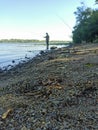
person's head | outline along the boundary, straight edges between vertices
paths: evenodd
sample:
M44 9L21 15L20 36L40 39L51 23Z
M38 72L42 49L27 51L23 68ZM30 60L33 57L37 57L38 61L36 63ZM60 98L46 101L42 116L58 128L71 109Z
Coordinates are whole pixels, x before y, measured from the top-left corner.
M46 34L47 35L48 35L47 31Z

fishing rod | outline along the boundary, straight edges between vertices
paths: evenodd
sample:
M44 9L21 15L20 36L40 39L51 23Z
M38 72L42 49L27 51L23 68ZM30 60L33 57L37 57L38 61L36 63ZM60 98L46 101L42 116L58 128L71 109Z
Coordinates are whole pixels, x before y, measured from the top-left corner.
M56 15L63 23L65 25L72 31L72 29L65 21L61 16L57 15Z

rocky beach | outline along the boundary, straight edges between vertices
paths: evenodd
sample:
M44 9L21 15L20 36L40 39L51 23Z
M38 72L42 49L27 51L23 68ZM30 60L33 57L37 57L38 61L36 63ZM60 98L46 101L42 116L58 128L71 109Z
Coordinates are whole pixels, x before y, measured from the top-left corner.
M25 63L19 64L13 68L9 70L5 71L0 71L0 130L98 130L98 44L84 44L78 46L75 45L71 47L55 48L45 52L43 51L38 55L32 59Z

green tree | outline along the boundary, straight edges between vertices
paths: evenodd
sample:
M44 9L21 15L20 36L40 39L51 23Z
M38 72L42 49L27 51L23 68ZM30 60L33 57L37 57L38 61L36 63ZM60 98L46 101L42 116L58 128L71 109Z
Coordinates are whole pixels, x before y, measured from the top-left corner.
M76 15L76 24L74 28L73 35L73 41L76 43L81 43L82 41L86 41L87 43L87 36L88 38L87 33L87 28L88 20L91 15L92 11L91 8L86 8L86 7L83 2L82 4L81 2L82 6L81 7L77 7L77 11L73 13Z
M73 31L73 42L76 43L82 43L82 41L89 42L93 42L96 38L98 35L98 10L94 10L90 8L85 7L84 3L82 3L82 6L77 8L77 10L74 14L76 15L76 24Z
M98 4L98 0L96 0L95 3Z
M88 26L88 30L90 35L89 39L90 38L93 43L94 39L95 41L98 36L98 10L94 10L90 18L89 19Z

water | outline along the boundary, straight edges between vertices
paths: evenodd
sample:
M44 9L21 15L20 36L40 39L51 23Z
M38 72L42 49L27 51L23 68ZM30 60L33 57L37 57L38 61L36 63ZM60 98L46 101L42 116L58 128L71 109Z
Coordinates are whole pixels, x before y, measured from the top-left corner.
M42 50L44 51L46 48L45 44L35 43L0 43L0 68L3 69L7 66L9 65L10 67L11 65L14 66L20 62L21 60L21 62L23 61L27 61L27 59L33 58L35 56ZM57 45L59 46L55 45L50 45L50 47L53 46L62 47L65 45ZM15 61L14 63L11 61Z

